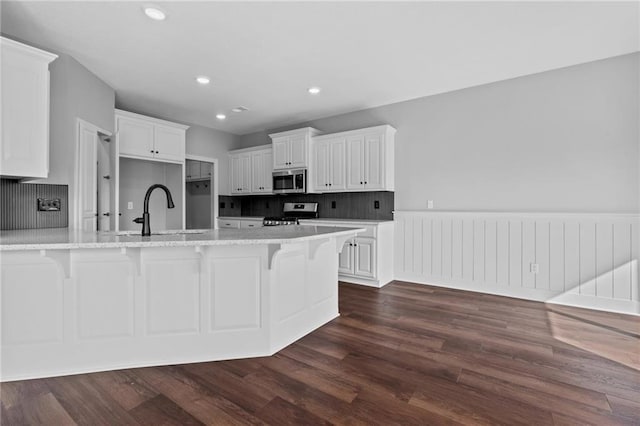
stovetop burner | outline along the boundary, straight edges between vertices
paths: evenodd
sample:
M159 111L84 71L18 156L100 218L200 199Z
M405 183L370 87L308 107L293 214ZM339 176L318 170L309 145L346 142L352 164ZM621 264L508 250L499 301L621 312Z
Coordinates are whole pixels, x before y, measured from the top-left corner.
M295 217L265 217L263 220L263 226L271 226L292 225L299 225L299 220Z
M299 219L310 218L318 218L318 203L284 203L283 212L283 217L265 217L263 220L263 225L266 226L295 225L299 225Z

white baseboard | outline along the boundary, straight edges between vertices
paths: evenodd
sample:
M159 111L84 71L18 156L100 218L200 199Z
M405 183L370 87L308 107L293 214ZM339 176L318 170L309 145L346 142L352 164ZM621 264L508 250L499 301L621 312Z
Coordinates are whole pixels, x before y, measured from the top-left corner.
M405 274L400 274L396 278L396 280L440 287L515 298L554 304L578 307L583 308L624 314L640 316L640 303L635 301L621 300L600 298L592 296L570 293L561 293L531 288L518 288L495 285L459 283L453 282L446 282L436 279L430 279L420 276L412 276Z

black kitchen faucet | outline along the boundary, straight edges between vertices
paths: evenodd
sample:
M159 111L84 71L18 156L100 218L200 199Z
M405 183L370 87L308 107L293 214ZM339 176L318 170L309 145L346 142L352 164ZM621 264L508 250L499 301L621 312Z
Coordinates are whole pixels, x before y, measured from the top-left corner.
M166 195L167 199L167 207L170 209L175 207L170 191L167 187L161 184L154 184L148 188L144 200L144 209L142 217L138 217L132 221L143 225L142 230L142 236L151 236L150 226L149 203L150 196L154 189L159 188L163 189Z

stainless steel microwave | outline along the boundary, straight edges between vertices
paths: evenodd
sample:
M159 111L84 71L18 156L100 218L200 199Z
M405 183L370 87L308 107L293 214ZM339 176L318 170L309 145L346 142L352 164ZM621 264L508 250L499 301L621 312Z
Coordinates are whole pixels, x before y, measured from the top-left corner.
M306 193L307 189L307 169L293 169L287 170L273 171L273 193L279 194L298 193Z

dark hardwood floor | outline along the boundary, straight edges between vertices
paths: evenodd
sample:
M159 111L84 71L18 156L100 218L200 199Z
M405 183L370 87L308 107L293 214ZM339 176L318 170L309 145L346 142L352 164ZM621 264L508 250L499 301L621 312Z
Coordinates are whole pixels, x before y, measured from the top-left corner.
M383 425L407 424L603 425L640 424L640 322L638 318L394 281L382 289L340 284L340 317L271 357L147 368L5 383L1 385L2 425L48 424L121 425L261 424L282 425L341 424Z

